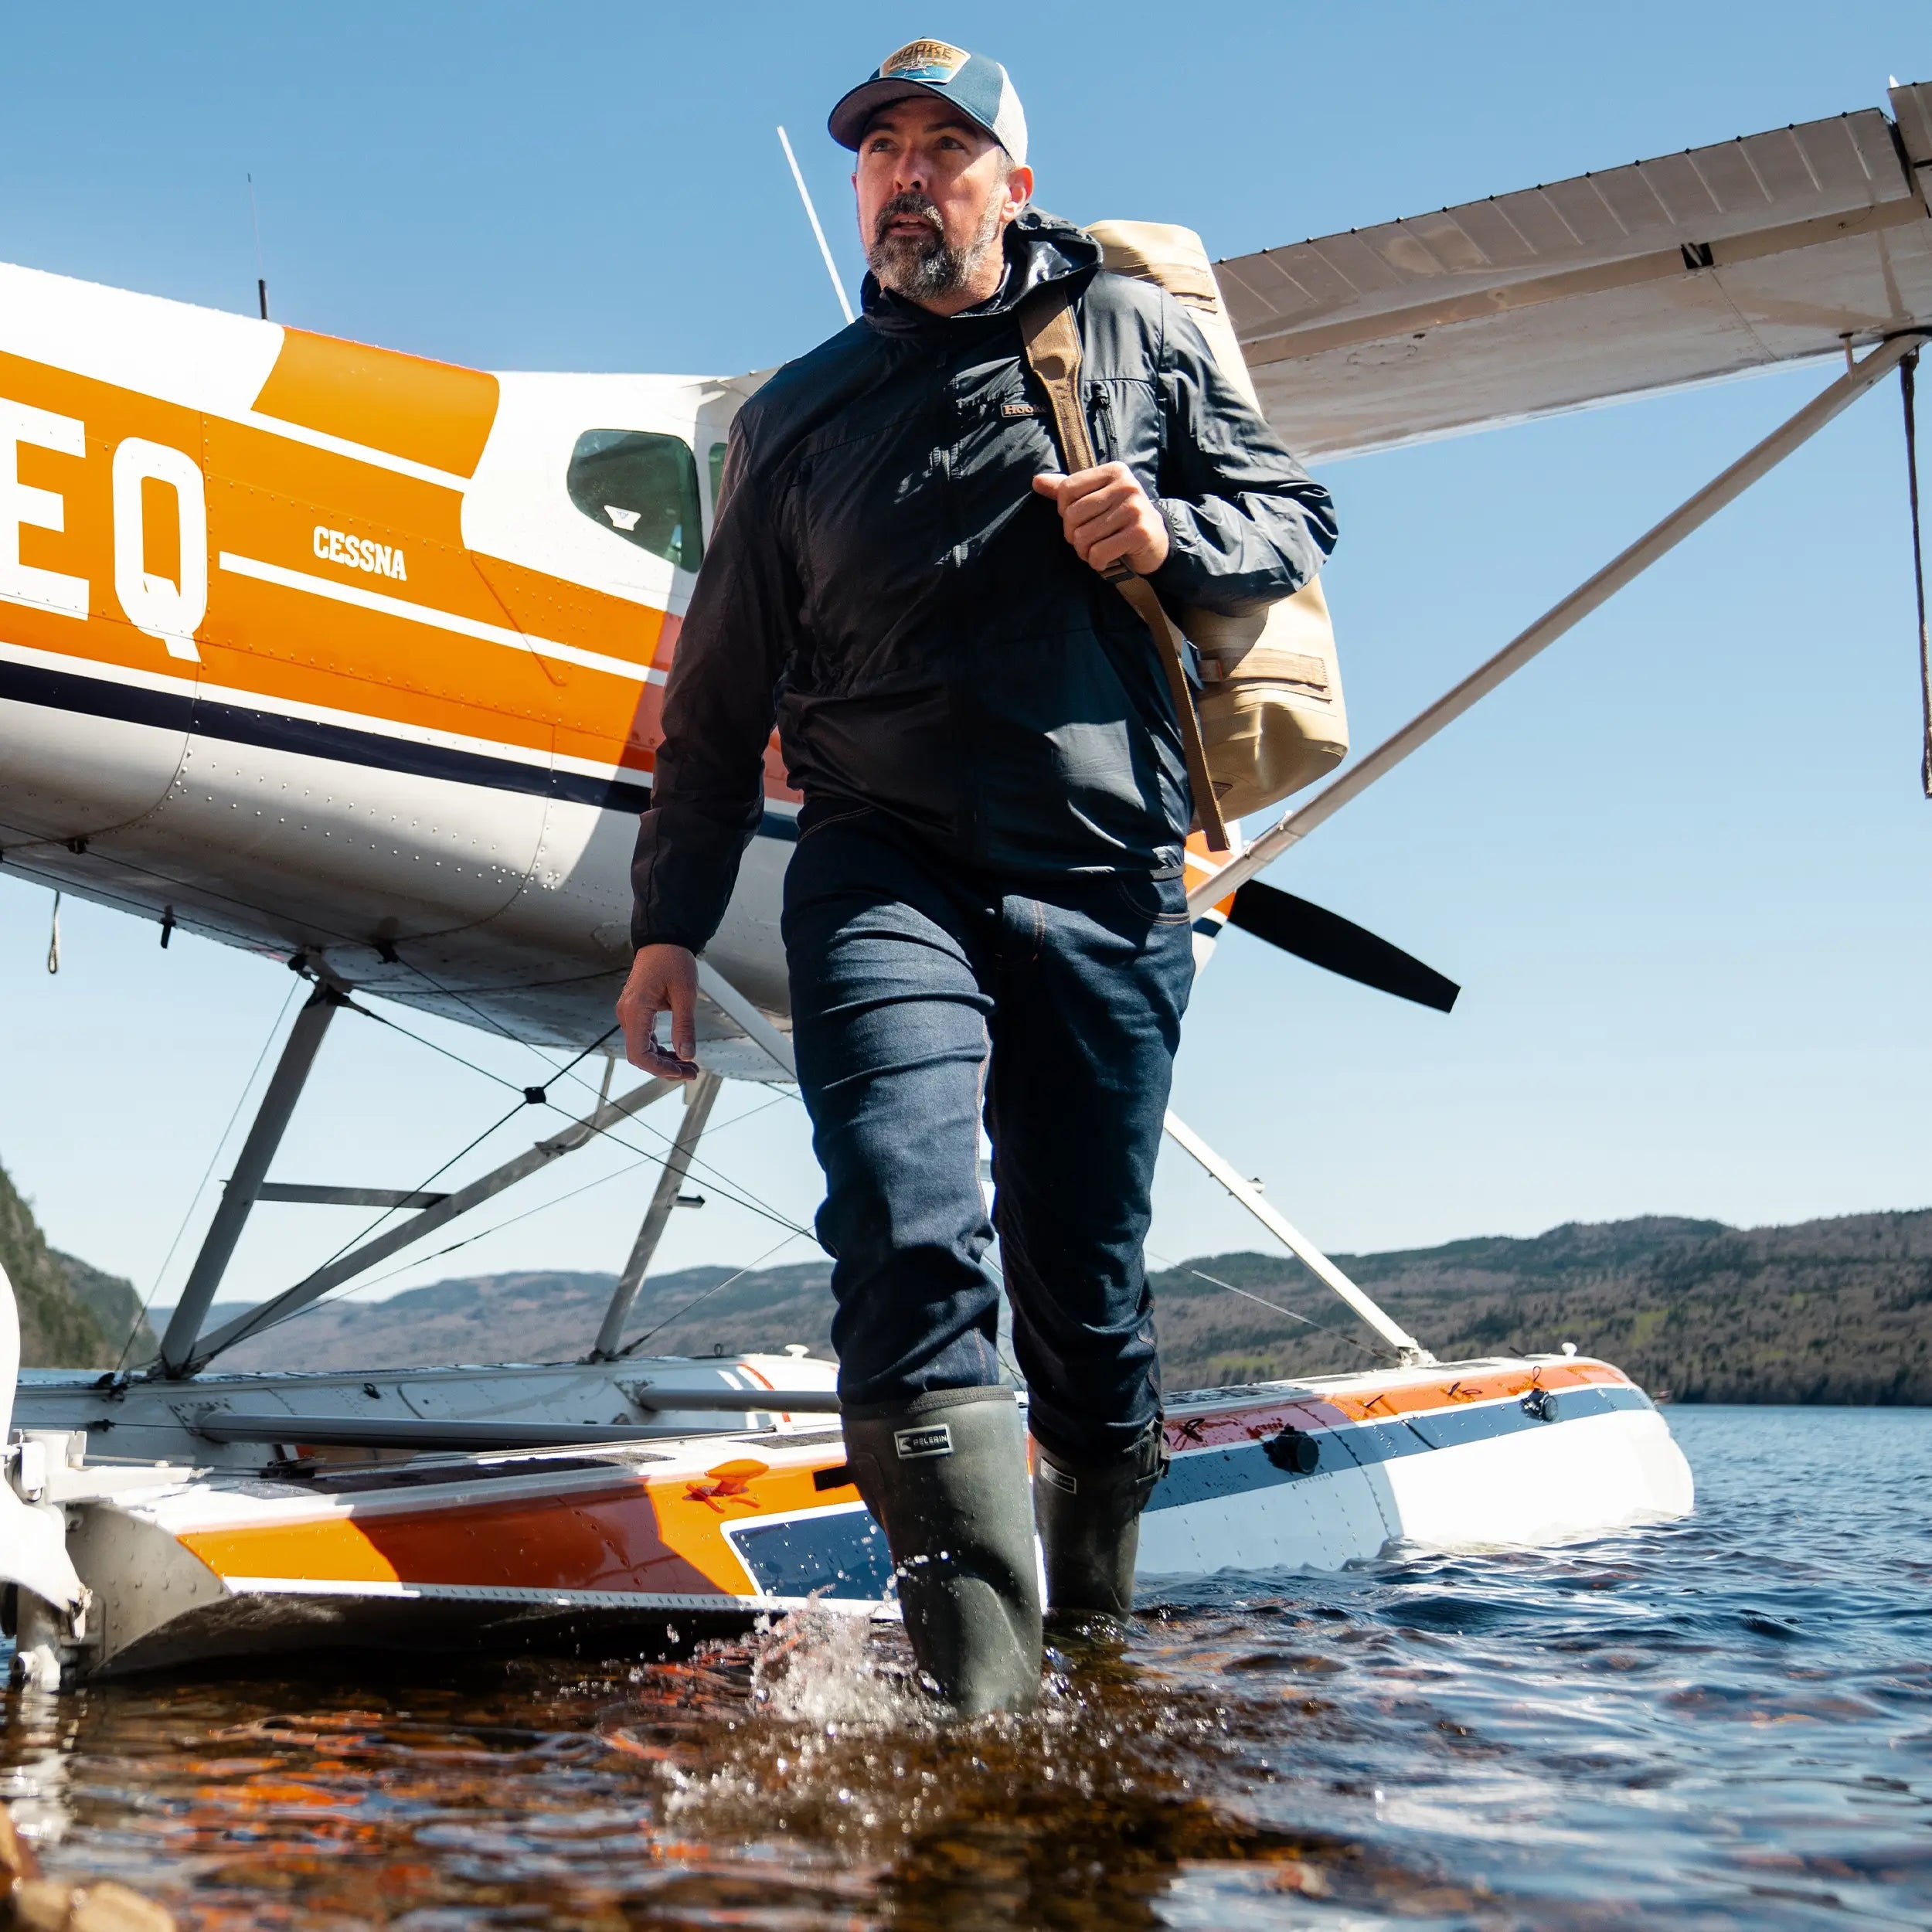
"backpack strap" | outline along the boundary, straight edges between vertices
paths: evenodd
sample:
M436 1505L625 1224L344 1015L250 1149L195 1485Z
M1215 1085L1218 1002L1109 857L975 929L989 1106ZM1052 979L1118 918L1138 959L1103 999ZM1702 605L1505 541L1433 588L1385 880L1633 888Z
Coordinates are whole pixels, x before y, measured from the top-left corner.
M1063 461L1069 474L1095 467L1095 456L1080 397L1079 378L1083 353L1078 324L1071 308L1071 292L1061 281L1050 284L1020 308L1019 318L1027 363L1046 389ZM1172 697L1197 818L1210 851L1229 851L1230 841L1209 770L1201 726L1185 663L1184 641L1151 586L1121 559L1104 573L1151 632Z

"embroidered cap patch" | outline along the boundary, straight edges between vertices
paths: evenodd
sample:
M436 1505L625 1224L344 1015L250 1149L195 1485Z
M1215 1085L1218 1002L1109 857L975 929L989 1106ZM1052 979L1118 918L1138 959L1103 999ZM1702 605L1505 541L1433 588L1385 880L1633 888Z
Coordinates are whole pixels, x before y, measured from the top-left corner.
M906 44L879 63L879 78L929 82L950 81L970 56L965 50L935 40L924 39Z

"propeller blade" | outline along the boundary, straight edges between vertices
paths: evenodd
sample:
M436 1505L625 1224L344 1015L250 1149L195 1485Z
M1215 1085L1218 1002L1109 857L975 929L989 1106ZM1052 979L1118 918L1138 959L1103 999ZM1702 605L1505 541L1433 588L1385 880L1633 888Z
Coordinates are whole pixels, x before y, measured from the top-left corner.
M1369 987L1446 1013L1453 1010L1460 986L1385 940L1322 907L1258 881L1249 881L1237 889L1229 914L1231 924L1313 964Z

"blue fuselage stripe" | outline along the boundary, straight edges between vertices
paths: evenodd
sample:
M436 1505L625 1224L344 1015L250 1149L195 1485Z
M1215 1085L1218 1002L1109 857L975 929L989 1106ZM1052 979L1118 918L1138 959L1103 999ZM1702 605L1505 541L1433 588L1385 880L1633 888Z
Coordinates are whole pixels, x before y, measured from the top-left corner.
M0 698L88 716L112 719L203 737L505 791L563 799L614 811L638 813L648 807L651 796L648 777L622 778L554 770L546 764L528 763L214 701L194 693L164 692L0 659ZM760 837L795 842L798 830L791 816L767 810L757 831Z

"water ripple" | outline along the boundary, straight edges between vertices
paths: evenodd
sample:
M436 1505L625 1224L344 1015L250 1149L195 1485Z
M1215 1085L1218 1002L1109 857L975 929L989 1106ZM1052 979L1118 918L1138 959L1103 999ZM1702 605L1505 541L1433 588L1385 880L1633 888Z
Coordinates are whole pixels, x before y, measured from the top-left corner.
M1454 1557L1413 1551L1340 1577L1223 1576L1144 1613L1128 1644L1070 1643L1033 1716L940 1726L910 1692L903 1644L815 1619L668 1662L319 1663L305 1674L229 1669L6 1704L0 1787L60 1875L118 1876L158 1893L195 1928L749 1927L1187 1927L1774 1928L1932 1923L1932 1577L1921 1509L1932 1475L1932 1413L1674 1410L1700 1488L1693 1520L1553 1553Z

